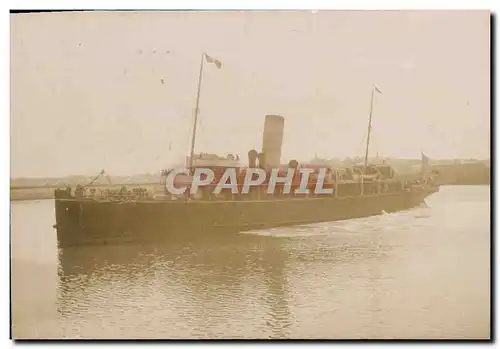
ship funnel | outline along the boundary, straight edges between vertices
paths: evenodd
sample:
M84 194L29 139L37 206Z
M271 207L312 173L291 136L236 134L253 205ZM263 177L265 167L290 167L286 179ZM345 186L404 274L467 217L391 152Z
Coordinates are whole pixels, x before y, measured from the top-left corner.
M258 156L259 164L259 168L264 169L265 169L268 164L266 161L266 154L264 153L259 153Z
M257 166L258 152L255 150L253 149L248 152L248 158L249 168L256 168Z
M284 117L277 115L266 115L265 119L263 135L263 140L262 151L265 155L266 161L266 165L273 167L277 167L280 166L281 160L282 145L283 141L284 125Z

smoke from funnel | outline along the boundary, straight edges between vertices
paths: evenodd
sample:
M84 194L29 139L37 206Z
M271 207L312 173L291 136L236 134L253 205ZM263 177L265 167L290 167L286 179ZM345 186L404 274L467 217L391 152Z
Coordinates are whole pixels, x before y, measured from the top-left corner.
M262 151L265 155L265 161L267 166L276 167L280 166L281 160L281 156L283 139L284 127L284 117L277 115L266 115L265 119L263 135L263 140Z

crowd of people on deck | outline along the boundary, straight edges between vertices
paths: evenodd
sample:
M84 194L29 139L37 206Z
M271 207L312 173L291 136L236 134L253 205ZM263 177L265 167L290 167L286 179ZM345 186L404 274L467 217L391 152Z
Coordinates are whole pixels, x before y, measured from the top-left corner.
M81 185L77 185L74 193L76 198L86 198L98 200L108 200L131 201L145 199L147 199L149 195L147 188L127 188L126 186L122 186L119 190L90 188ZM70 187L68 191L71 191Z

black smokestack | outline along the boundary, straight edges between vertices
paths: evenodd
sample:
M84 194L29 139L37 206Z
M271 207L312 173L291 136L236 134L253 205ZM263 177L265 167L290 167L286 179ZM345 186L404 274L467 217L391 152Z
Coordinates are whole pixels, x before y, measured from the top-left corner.
M264 169L266 168L266 157L265 153L262 152L258 154L259 164L259 168Z
M266 115L265 119L263 135L263 139L262 152L266 154L266 164L273 167L278 167L281 163L281 156L283 139L284 127L284 117L277 115Z
M253 149L248 152L249 169L250 168L256 168L257 166L258 152L255 150Z

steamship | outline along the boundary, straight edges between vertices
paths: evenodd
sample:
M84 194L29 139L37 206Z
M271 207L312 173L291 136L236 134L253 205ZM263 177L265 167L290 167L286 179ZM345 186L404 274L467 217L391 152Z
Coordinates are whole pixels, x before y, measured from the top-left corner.
M102 243L156 241L171 238L198 237L255 230L358 218L409 209L423 203L425 198L437 190L430 177L419 181L402 181L389 165L369 165L338 169L332 169L330 178L324 182L324 188L334 188L332 195L296 194L285 194L278 190L272 195L268 195L266 182L247 194L234 194L229 190L223 190L218 197L212 193L210 186L204 188L197 197L171 195L166 192L160 197L151 195L146 190L121 191L112 195L87 195L83 186L73 192L70 188L55 190L56 226L59 246ZM270 173L270 168L279 166L284 125L284 117L269 114L265 120L263 139L263 151L259 153L254 150L248 151L248 165L243 167L235 156L222 158L204 153L189 159L193 169L200 167L212 169L215 174L214 185L226 168L236 168L239 182L244 176L246 168L259 167ZM286 167L297 169L309 167L313 174L317 172L318 166L302 164L292 160ZM312 189L316 185L315 177L311 174L307 187ZM169 171L163 171L163 180Z
M59 247L86 244L103 244L127 242L148 242L179 238L209 238L215 234L232 234L247 231L359 218L409 209L424 203L425 198L438 190L435 179L428 172L429 164L424 160L422 175L419 180L404 180L389 165L367 164L369 136L367 142L365 164L344 168L327 169L328 175L322 187L333 189L331 194L312 194L318 180L318 166L301 164L294 159L284 166L280 165L285 119L279 115L266 115L264 124L262 151L249 150L247 163L244 167L238 157L230 156L222 158L208 154L194 154L200 88L198 89L191 148L191 152L186 165L192 175L197 167L209 168L216 174L212 186L202 187L197 196L170 194L167 190L161 195L153 195L144 188L136 188L131 191L125 188L115 193L105 192L88 194L85 186L78 186L74 191L70 187L55 190L55 208L57 237ZM248 168L262 168L269 175L261 186L252 187L249 193L232 193L230 189L223 190L218 196L213 193L213 188L227 168L235 168L240 186ZM308 193L295 194L293 185L289 194L279 187L272 195L266 192L272 168L294 169L294 183L300 183L302 175L300 169L308 168L311 174L307 183ZM163 184L169 171L165 170L161 177ZM371 107L368 130L370 135L372 109ZM189 185L190 176L181 180ZM202 69L200 70L199 88L201 83Z

